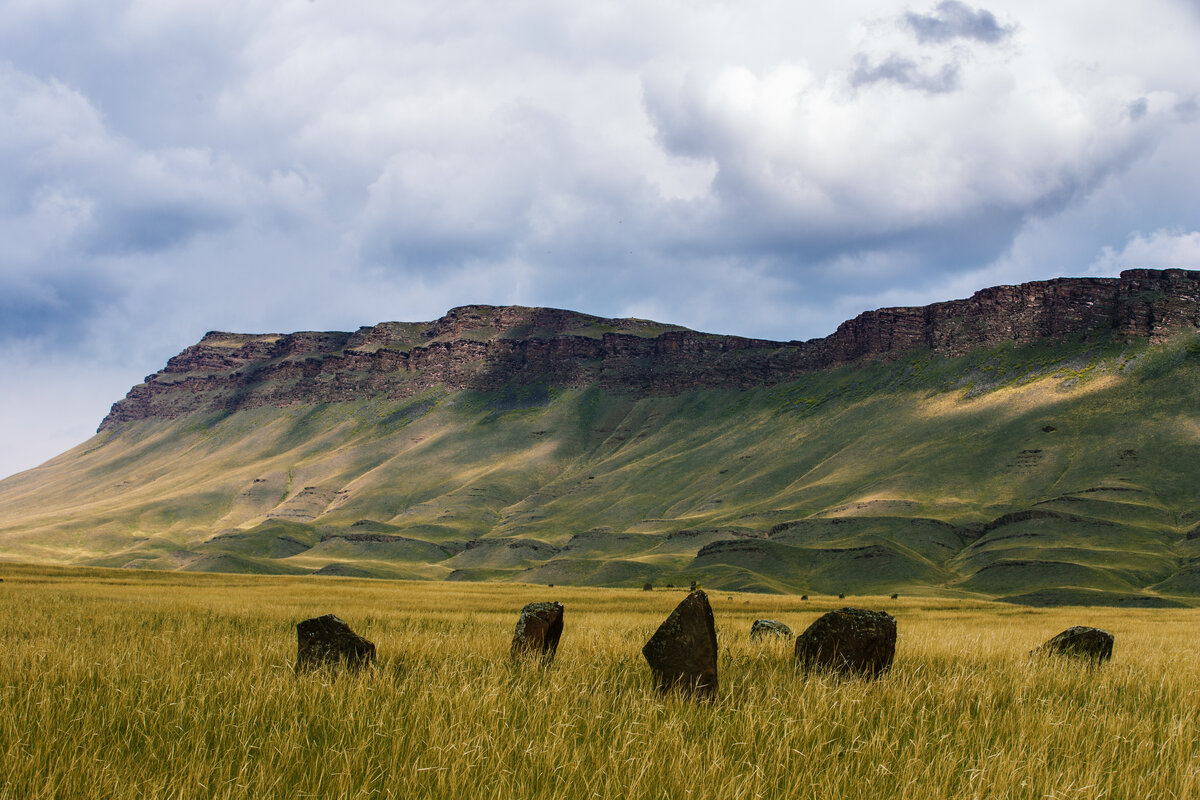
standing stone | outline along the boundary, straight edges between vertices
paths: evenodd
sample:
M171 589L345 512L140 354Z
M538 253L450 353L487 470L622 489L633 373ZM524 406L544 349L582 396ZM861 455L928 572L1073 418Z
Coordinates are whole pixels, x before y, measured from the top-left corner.
M563 605L557 602L536 602L527 604L522 608L515 630L510 651L511 657L515 659L525 656L538 656L548 665L553 659L563 630Z
M653 591L653 586L650 582L646 582L643 587L643 591Z
M1091 661L1097 665L1111 659L1114 642L1113 635L1103 630L1091 627L1073 626L1054 637L1032 652L1062 655Z
M769 636L790 638L794 635L789 626L777 621L766 619L754 620L750 634L750 639L756 639Z
M642 649L643 654L652 669L658 691L665 692L677 688L706 697L715 697L718 687L717 662L717 645L714 616L706 594L700 589L688 595L662 624Z
M346 623L331 613L323 616L305 620L297 624L298 649L296 667L297 672L328 666L333 667L343 663L353 669L367 665L374 661L376 652L373 643L354 633Z
M796 639L795 664L799 671L829 671L875 678L889 670L894 658L897 631L895 619L887 613L847 607L827 613L814 622Z

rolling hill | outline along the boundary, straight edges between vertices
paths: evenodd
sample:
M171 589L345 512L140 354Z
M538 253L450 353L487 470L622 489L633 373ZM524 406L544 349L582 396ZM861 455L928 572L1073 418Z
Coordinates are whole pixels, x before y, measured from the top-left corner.
M713 335L644 320L608 319L552 309L468 305L430 323L383 323L351 333L209 334L115 404L94 438L34 469L0 481L0 559L156 569L631 586L691 582L732 590L832 593L924 592L969 593L1027 603L1193 604L1200 592L1200 272L1132 270L1117 278L1064 279L983 290L967 300L865 313L822 340L781 343Z

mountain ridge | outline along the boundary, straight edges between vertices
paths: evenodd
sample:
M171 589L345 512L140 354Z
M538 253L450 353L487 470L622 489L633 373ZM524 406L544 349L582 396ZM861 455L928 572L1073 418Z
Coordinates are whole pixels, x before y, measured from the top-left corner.
M118 401L98 427L102 431L126 421L151 417L171 418L201 410L229 412L260 405L287 405L297 402L340 402L369 393L399 400L438 385L450 390L496 391L509 383L579 386L597 382L606 389L668 394L698 388L741 388L785 382L807 372L874 359L887 359L923 348L944 357L999 344L1028 344L1042 339L1105 331L1115 338L1157 340L1175 330L1200 327L1200 271L1139 269L1122 272L1120 278L1065 278L983 289L966 299L869 311L841 324L830 336L801 342L784 342L696 332L677 326L636 319L608 319L559 309L477 305L453 308L440 319L426 323L385 322L353 332L309 332L255 335L211 331Z
M553 309L465 305L427 323L383 323L356 331L258 335L211 332L130 393L92 439L36 468L0 481L0 560L154 569L624 586L701 583L716 589L809 593L922 592L990 597L1031 604L1077 602L1148 606L1200 604L1200 508L1194 487L1200 470L1200 272L1135 270L1116 278L1063 279L982 290L970 298L920 308L868 311L824 339L786 343L705 334L645 320L615 320Z

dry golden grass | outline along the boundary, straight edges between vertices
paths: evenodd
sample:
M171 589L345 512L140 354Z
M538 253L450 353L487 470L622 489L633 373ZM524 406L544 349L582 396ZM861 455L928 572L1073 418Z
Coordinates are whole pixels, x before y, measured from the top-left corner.
M710 593L720 630L720 701L704 703L655 696L640 647L684 592L161 574L6 566L0 574L0 798L494 798L1192 798L1200 796L1200 666L1195 655L1196 610L1028 609L955 600L781 597ZM767 615L800 630L824 611L846 604L890 610L898 619L900 637L894 670L881 682L797 678L787 644L751 643L750 621ZM378 644L379 665L360 674L294 676L295 622L329 611ZM519 607L530 600L562 600L567 623L557 659L549 670L512 666L506 654ZM1026 651L1071 624L1095 624L1116 634L1115 660L1099 670L1051 659L1030 659Z

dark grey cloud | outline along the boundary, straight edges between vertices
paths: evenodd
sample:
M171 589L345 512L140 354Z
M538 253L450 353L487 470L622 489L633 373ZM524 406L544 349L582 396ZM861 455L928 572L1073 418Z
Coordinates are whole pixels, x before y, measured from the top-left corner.
M90 322L100 315L120 294L118 287L101 277L85 274L54 274L21 283L5 280L0 275L0 342L16 342L75 351L87 332Z
M1192 95L1178 101L1172 109L1180 121L1185 122L1191 122L1196 120L1200 115L1200 99L1196 95Z
M851 85L857 87L883 82L890 83L932 94L951 92L959 88L960 79L958 64L946 63L935 69L924 68L914 60L895 54L876 64L872 64L865 55L859 54L856 60L856 66L850 77Z
M904 22L921 43L950 41L956 39L968 39L991 44L999 42L1013 34L1015 27L1001 25L993 13L985 9L974 9L959 0L942 0L932 12L923 14L909 11L903 15Z
M176 201L126 204L115 198L108 198L106 203L99 209L83 244L87 251L100 255L112 255L134 253L157 253L184 245L194 237L202 234L218 232L234 223L234 217L230 210Z

